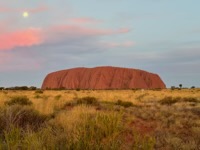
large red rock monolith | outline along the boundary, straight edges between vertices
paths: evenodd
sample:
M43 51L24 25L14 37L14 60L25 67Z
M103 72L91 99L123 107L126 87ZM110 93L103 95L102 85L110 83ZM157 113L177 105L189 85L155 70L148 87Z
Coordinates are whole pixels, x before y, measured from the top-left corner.
M165 84L164 83L159 76L159 75L151 73L146 71L135 69L125 68L113 67L109 67L105 66L107 67L85 68L74 68L66 70L63 70L55 72L48 74L44 80L42 85L42 89L58 89L62 88L69 89L129 89L140 88L145 89L162 88L166 88Z

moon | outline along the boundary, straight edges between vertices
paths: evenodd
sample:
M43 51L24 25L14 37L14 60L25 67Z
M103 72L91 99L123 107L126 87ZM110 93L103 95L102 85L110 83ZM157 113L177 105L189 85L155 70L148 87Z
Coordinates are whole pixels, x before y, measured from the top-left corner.
M24 18L28 18L29 17L29 13L25 11L26 12L22 12L24 13L22 14Z

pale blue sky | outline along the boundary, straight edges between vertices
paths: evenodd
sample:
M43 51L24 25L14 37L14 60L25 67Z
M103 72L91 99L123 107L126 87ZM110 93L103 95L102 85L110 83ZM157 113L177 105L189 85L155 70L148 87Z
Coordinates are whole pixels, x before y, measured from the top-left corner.
M35 0L15 0L0 0L0 86L10 86L31 85L40 87L43 79L49 72L76 67L92 67L105 65L108 66L115 66L140 69L159 74L168 87L174 85L178 86L181 82L185 86L189 87L194 86L200 87L200 17L199 0L115 0L72 0L45 0L41 1ZM25 11L29 12L29 18L23 18L22 14Z

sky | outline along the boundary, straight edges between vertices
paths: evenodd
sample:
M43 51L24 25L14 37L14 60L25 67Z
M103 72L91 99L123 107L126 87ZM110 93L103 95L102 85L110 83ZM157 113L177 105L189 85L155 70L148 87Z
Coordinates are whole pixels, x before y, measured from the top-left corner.
M200 0L27 0L0 0L0 87L23 86L23 85L40 87L44 78L48 73L60 70L79 67L113 66L140 69L159 74L162 79L168 87L175 86L182 84L184 88L193 86L200 87L200 8ZM24 11L28 13L28 17L23 16Z

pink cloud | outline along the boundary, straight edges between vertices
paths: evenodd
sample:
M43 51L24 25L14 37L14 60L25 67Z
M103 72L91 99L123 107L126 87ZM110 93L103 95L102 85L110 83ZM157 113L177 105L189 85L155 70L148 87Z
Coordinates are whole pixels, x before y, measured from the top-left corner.
M18 31L10 33L4 33L0 35L0 50L7 50L12 49L16 47L25 47L39 44L43 42L41 34L41 30L37 29L36 29L30 28L32 29L27 29L22 31Z
M111 35L122 34L130 32L130 29L126 28L122 29L98 29L85 27L73 25L66 25L64 26L57 26L48 28L43 30L39 29L36 29L32 28L20 31L8 32L4 32L4 33L0 35L0 50L7 50L12 49L18 47L25 47L42 44L46 41L55 41L61 40L66 37L85 36L97 36L95 37L102 36ZM131 46L132 43L128 42L127 43L123 43L123 46ZM112 46L116 46L118 45L113 43Z
M73 25L66 25L64 26L56 26L50 29L51 31L59 33L62 33L74 35L79 35L92 36L96 36L109 35L122 34L130 32L131 30L127 28L117 29L116 30L112 29L98 29L85 27Z

